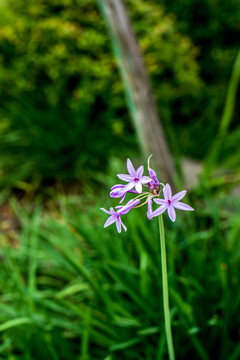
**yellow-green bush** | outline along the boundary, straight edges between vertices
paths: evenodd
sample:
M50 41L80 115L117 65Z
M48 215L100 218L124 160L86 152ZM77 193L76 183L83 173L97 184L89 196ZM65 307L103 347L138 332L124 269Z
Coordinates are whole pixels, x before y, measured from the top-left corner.
M106 153L124 145L134 143L123 93L123 88L116 62L112 53L111 44L106 27L94 0L38 0L33 2L29 0L7 0L1 8L0 31L0 94L2 106L0 115L8 119L10 125L9 131L18 129L21 133L20 140L27 144L24 149L20 146L19 150L24 163L31 162L33 171L38 171L41 176L50 178L66 173L62 164L72 162L67 176L75 176L84 166L96 168L105 161ZM182 117L182 108L175 107L175 103L181 101L186 104L197 94L202 85L196 60L197 50L188 38L176 31L176 19L171 15L166 14L163 8L151 2L127 0L127 4L139 42L143 51L148 70L150 74L156 98L164 120L171 119L173 112ZM65 160L56 162L56 158L63 157L64 152ZM11 143L7 151L11 157ZM36 139L40 145L36 147ZM44 142L41 146L41 136Z

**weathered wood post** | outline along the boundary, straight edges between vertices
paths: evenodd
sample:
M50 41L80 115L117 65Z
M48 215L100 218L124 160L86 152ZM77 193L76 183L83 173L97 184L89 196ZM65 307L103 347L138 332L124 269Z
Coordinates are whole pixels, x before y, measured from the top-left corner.
M124 5L123 0L97 0L98 4L108 26L112 41L114 50L118 63L123 81L129 109L144 156L148 157L152 153L154 154L153 161L159 172L160 177L162 182L168 182L174 187L174 178L175 172L172 159L157 112L155 101L152 92L147 72L140 49L139 47Z

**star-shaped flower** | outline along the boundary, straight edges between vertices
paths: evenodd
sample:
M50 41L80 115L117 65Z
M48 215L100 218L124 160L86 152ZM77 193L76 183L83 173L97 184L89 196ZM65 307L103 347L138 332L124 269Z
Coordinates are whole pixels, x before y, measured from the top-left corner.
M174 222L176 219L176 214L175 209L180 209L186 211L194 211L194 209L188 205L179 201L180 200L185 196L186 192L186 190L184 190L172 196L172 193L171 188L169 184L166 184L163 190L164 198L165 199L154 199L154 202L161 205L159 208L154 211L151 215L152 218L161 214L166 210L168 211L169 218Z
M112 206L109 211L103 208L100 209L111 216L105 221L104 228L114 223L115 221L117 229L117 230L120 234L122 226L124 230L127 231L127 230L126 226L122 223L121 219L121 215L125 215L126 214L134 207L139 204L140 200L139 199L133 200L135 199L131 199L125 206L117 206L117 211L114 210Z
M134 168L130 159L127 159L127 168L129 175L123 174L119 174L117 175L120 179L129 183L125 188L125 191L128 191L135 187L136 191L139 193L143 192L142 191L142 184L146 184L150 182L151 180L151 178L146 176L143 176L144 167L142 166L140 166L136 171L135 168Z

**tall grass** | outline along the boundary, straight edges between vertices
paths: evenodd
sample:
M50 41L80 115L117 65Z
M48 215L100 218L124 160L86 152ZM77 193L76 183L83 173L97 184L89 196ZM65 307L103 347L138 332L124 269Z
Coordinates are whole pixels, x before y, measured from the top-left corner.
M127 233L118 235L114 226L103 230L104 216L98 209L105 201L98 193L98 200L93 197L61 197L50 202L47 209L24 207L13 201L11 205L21 222L21 229L18 246L10 246L2 236L0 271L0 321L1 359L75 359L80 360L109 359L165 359L166 349L162 303L161 274L159 258L157 220L148 221L143 210L134 210L126 217ZM240 304L239 287L240 256L239 227L240 200L221 192L215 198L209 195L207 190L199 190L198 198L191 198L191 204L198 209L191 218L178 212L176 224L172 224L165 218L172 325L177 359L239 359L240 347L238 343L240 320L238 316L238 309Z
M240 138L240 129L238 128L231 130L230 126L232 121L237 101L237 95L239 87L240 79L240 50L239 50L236 57L233 67L230 81L227 89L225 102L222 116L220 120L219 129L217 134L215 138L213 139L211 148L205 159L204 164L204 173L205 177L211 176L213 171L220 167L226 169L227 167L229 173L229 168L232 169L233 173L240 169L240 159L239 152L235 150L238 146Z

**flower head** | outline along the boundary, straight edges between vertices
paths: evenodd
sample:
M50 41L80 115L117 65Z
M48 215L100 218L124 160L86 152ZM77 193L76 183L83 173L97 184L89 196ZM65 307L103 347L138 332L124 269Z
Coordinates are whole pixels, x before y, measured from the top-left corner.
M194 211L194 209L188 205L179 201L180 200L185 196L186 192L186 190L184 190L172 196L172 193L171 188L169 184L166 184L163 190L164 199L154 199L154 202L161 205L159 208L154 211L151 215L153 217L157 216L161 214L166 210L168 211L169 218L174 222L176 219L176 215L175 208L180 209L186 211Z
M144 167L142 166L140 166L136 171L135 168L134 168L130 159L127 159L127 168L129 175L123 174L118 174L117 176L122 180L128 182L128 183L125 188L125 190L126 192L134 188L135 188L138 193L141 193L142 191L142 184L146 184L150 182L151 180L152 179L146 176L143 176Z
M120 234L122 228L122 226L125 231L127 230L126 226L122 223L121 219L121 215L125 215L126 214L134 207L139 204L140 200L139 199L133 200L135 199L131 199L125 206L117 206L117 211L114 210L112 206L109 211L103 208L99 209L101 210L110 215L110 216L106 221L104 225L104 228L114 223L115 221L117 229L117 230Z
M106 227L114 223L116 224L117 230L120 233L122 229L127 230L126 226L122 223L121 216L127 214L133 207L141 207L147 204L147 216L150 221L155 217L160 215L167 210L170 218L173 223L176 219L176 214L175 209L180 209L186 211L193 211L194 209L188 205L179 201L186 195L186 190L184 190L174 195L173 195L169 184L164 185L163 183L159 181L155 171L150 166L151 155L148 159L148 168L149 176L143 176L144 167L140 166L136 171L131 161L127 158L127 166L128 174L118 174L117 176L128 184L116 184L111 188L110 195L113 198L120 198L120 204L124 201L127 193L133 193L138 195L135 198L131 200L125 205L116 206L116 208L111 207L109 211L103 208L100 209L110 215L103 226ZM153 201L160 206L153 212ZM162 189L163 193L164 199L160 198ZM146 190L142 192L143 184Z

